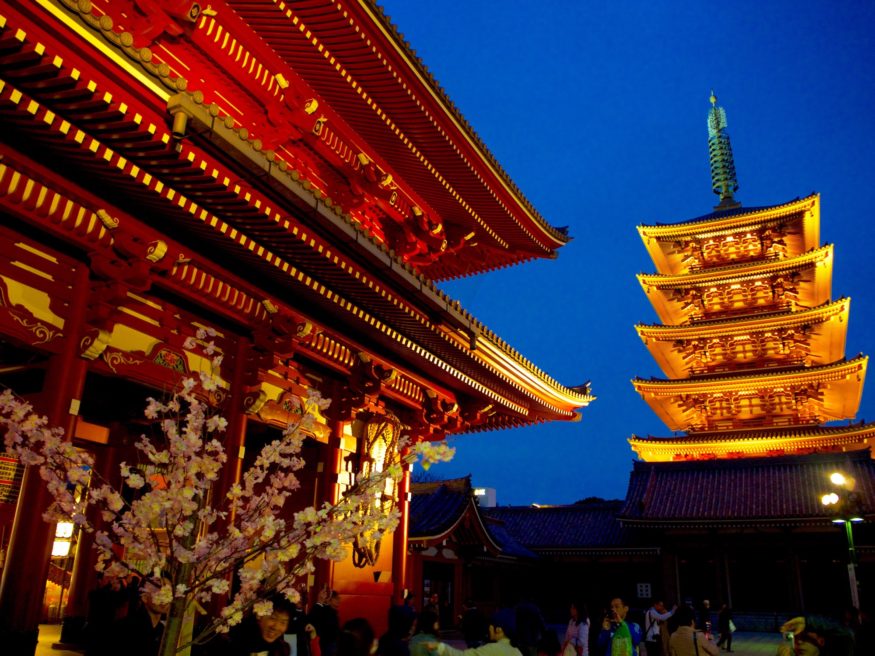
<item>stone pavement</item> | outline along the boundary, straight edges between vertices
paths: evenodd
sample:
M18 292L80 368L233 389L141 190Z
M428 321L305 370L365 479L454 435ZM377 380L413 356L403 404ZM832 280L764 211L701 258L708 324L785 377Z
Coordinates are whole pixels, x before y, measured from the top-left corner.
M778 647L781 643L781 635L777 633L735 632L733 635L732 653L736 656L774 656ZM724 650L721 650L721 655L729 653Z
M735 632L733 636L733 645L732 656L774 656L781 641L781 637L779 633ZM465 649L464 641L457 639L457 632L447 632L449 636L442 636L445 642L459 649ZM721 656L729 656L730 652L721 649ZM591 656L600 656L590 651Z
M781 639L780 634L772 633L736 632L733 636L733 656L774 656ZM82 656L82 652L59 649L54 649L53 645L58 641L60 634L60 625L54 624L40 625L39 640L36 656ZM448 643L456 647L464 649L464 643L459 640L447 639ZM725 650L721 650L721 656L729 654Z
M59 649L54 649L52 646L58 642L60 636L61 624L42 624L39 628L39 638L36 652L36 656L82 656L82 652Z

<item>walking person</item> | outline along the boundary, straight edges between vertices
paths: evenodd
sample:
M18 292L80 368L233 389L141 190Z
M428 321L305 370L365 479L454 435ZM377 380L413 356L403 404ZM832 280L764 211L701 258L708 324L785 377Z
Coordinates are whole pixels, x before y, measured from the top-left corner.
M732 634L735 630L735 626L732 617L732 611L728 604L724 603L719 610L717 622L719 634L719 639L717 643L717 647L722 647L725 642L725 648L727 652L732 652Z
M564 656L589 656L589 644L590 622L587 610L586 605L580 602L574 602L570 608L570 618L560 653Z

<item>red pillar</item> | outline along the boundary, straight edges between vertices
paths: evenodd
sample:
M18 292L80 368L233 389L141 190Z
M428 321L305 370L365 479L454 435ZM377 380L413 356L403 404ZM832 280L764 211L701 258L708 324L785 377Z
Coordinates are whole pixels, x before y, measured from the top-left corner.
M247 357L249 353L249 341L240 337L237 341L237 349L234 361L234 368L230 384L230 396L227 414L228 426L225 438L225 445L227 460L215 487L212 503L213 507L223 507L225 503L225 498L232 485L239 482L242 478L242 474L248 419L244 411L243 404L244 396L243 392L244 382L248 366Z
M398 506L401 516L393 537L393 591L395 603L403 604L405 590L408 586L407 581L407 538L409 526L410 486L410 466L406 465L399 483L398 496Z
M226 495L233 485L242 479L248 421L243 406L244 395L243 391L245 376L248 367L247 358L249 351L249 341L239 337L234 362L234 368L230 383L230 396L226 418L228 422L224 443L227 459L213 488L211 503L212 507L221 509L226 507ZM209 614L218 615L228 601L228 595L214 595L206 609ZM225 529L234 519L230 515L224 520L219 519L213 530Z
M51 503L51 497L36 468L28 467L25 472L19 497L0 589L0 643L6 656L33 656L36 649L43 597L54 533L54 525L43 521L42 514ZM69 293L71 312L64 326L66 338L62 352L50 358L43 390L36 405L36 410L47 415L49 426L62 426L69 440L72 433L75 417L71 412L71 402L81 397L88 363L79 356L79 340L84 322L89 291L88 267L80 266L74 277L74 281Z
M324 446L320 464L322 464L321 489L317 495L317 507L325 503L336 503L340 497L338 478L342 461L341 438L343 433L344 421L332 421L332 433L329 438L328 444ZM316 602L319 592L324 586L333 587L334 561L318 559L315 563L315 579L313 589L311 589L309 601L311 605Z
M82 631L88 609L88 594L96 582L95 568L98 552L93 548L94 534L80 530L76 551L67 603L64 610L63 623L60 639L61 644L80 644L82 640ZM95 472L105 481L115 482L118 462L117 450L112 444L112 431L110 437L110 444L94 447ZM89 522L98 530L104 527L99 508L97 505L89 507L87 514Z

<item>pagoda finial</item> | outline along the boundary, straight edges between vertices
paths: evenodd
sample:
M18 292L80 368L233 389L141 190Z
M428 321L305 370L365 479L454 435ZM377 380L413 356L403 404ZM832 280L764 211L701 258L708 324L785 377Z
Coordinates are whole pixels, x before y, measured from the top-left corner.
M740 203L734 200L733 194L738 188L730 140L726 129L727 123L725 110L717 105L717 97L712 89L710 97L711 107L708 115L709 153L713 191L720 196L720 203L714 208L720 210L740 207Z

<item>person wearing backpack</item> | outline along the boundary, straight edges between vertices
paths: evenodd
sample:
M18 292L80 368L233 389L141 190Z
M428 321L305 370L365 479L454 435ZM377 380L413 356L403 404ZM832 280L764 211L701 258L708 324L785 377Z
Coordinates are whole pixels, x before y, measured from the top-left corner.
M670 611L666 610L664 602L660 599L654 598L652 605L645 613L644 624L644 640L646 648L646 652L648 656L662 656L662 646L661 625L673 615L678 606L674 606Z

